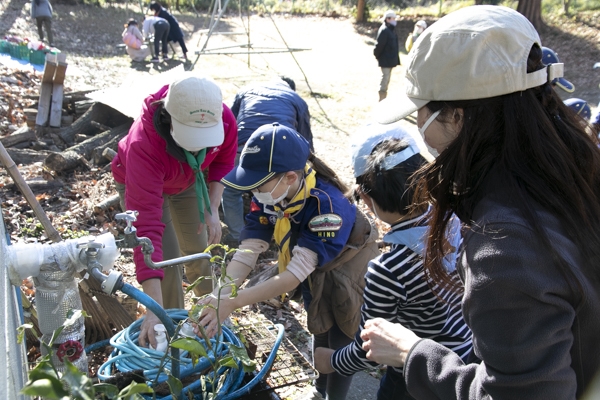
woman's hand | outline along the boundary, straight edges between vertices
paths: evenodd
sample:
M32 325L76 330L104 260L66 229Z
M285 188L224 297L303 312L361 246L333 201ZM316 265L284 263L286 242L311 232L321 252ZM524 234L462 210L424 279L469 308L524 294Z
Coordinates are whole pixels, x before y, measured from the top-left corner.
M154 348L156 348L156 340L154 332L154 325L162 323L155 314L148 310L147 311L144 320L140 328L140 333L138 339L138 344L142 347L148 347L148 344Z
M381 364L396 367L403 367L410 349L421 339L412 332L401 325L392 323L381 318L375 318L366 322L361 334L363 341L363 349L367 352L366 356L368 359Z
M207 245L215 244L219 243L221 239L222 234L222 230L221 225L219 218L218 211L213 210L211 215L205 211L205 224L200 223L198 229L198 234L200 234L206 225L207 229L208 236Z
M317 347L315 351L314 357L315 367L321 374L329 374L335 372L332 366L331 362L331 358L334 351L333 349L322 347Z
M217 334L219 329L216 310L217 306L217 300L216 296L212 295L202 299L197 303L202 304L211 305L214 307L205 307L202 312L199 318L199 325L203 326L205 331L209 338ZM219 305L219 320L221 325L225 319L237 308L234 299L222 295ZM194 331L201 337L199 326L195 326Z

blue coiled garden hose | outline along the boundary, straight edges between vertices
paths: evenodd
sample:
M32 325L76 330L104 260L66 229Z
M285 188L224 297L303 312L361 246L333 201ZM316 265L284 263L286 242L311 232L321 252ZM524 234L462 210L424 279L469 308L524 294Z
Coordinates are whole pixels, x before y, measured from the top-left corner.
M111 376L112 365L122 372L140 369L144 370L144 376L149 380L154 380L158 383L164 382L168 377L159 370L164 353L148 348L142 348L137 345L142 318L114 336L110 340L97 343L87 347L86 351L93 351L109 344L115 348L109 358L98 370L98 379L104 380ZM284 326L277 324L278 332L274 347L260 372L247 384L243 387L239 388L243 380L244 374L241 362L238 363L238 368L229 372L215 400L231 400L249 392L264 377L271 367L284 334ZM141 291L128 284L124 284L122 290L126 294L140 302L156 315L165 326L170 337L174 335L177 322L187 319L188 315L187 311L179 309L165 310L152 299ZM210 367L212 361L207 358L201 358L194 367L186 350L179 356L179 349L172 348L171 357L166 359L163 368L170 369L172 375L181 379L200 372ZM223 325L219 349L214 349L216 341L211 338L211 345L213 349L208 356L213 359L215 352L219 356L226 354L227 349L223 341L242 347L242 343L236 335ZM201 388L201 383L199 379L183 389L182 394L186 399L189 392L198 393ZM166 396L160 400L172 400L172 396ZM179 369L180 363L183 369L179 375ZM203 340L196 338L202 343L207 347ZM223 368L218 374L224 373ZM176 366L178 374L174 372ZM202 396L193 396L199 398Z

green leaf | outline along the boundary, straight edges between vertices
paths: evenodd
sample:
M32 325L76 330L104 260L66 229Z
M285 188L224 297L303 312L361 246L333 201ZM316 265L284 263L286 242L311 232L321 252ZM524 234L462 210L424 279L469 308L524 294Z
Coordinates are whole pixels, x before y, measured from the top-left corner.
M132 382L131 384L123 389L119 393L118 398L128 399L129 398L138 398L136 395L143 393L153 393L153 390L148 385L144 383L140 383Z
M239 367L236 361L233 357L232 355L228 355L218 360L218 364L221 366L235 368L239 368Z
M23 342L23 337L24 339L26 329L31 329L33 328L33 324L26 323L18 327L17 328L18 335L17 338L17 343L20 344Z
M249 357L246 348L244 347L237 346L233 344L228 344L230 353L233 357L233 358L242 363L243 368L245 372L253 372L256 367L256 362Z
M68 398L69 394L63 387L62 383L57 379L51 379L45 378L43 379L39 379L32 382L28 382L25 387L21 390L21 394L29 396L37 396L52 400L58 400Z
M177 348L188 351L190 354L197 355L203 357L207 357L208 355L206 350L203 344L196 340L189 338L179 338L171 343L171 347Z
M66 325L62 324L64 325L58 328L54 331L50 340L48 344L47 345L50 351L48 352L50 353L52 351L51 348L58 337L59 337L63 330Z
M217 243L209 246L204 250L204 253L210 253L213 249L218 248L223 248L224 245L220 244L221 243Z
M219 263L224 260L223 259L221 256L218 255L211 257L210 260L211 263Z
M102 393L103 395L109 399L116 399L119 393L119 390L117 386L111 384L103 383L98 383L93 386L94 388L95 393Z
M29 380L30 382L42 379L52 379L59 380L59 378L54 370L50 361L50 357L46 356L47 358L40 362L29 372Z
M74 395L76 399L87 400L93 400L95 394L92 382L91 380L67 359L65 358L66 369L61 378L68 386L72 395Z
M174 399L176 399L180 397L183 389L183 385L181 381L177 378L176 378L169 373L167 383L170 389L171 394L172 394Z
M191 284L186 288L186 294L190 292L199 284L205 280L209 279L210 280L214 279L210 276L201 276L197 279Z

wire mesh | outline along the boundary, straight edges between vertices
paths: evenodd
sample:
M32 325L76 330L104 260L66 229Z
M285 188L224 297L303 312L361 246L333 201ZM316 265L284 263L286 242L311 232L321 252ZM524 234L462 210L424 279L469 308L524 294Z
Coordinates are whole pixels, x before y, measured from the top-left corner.
M312 380L318 378L318 373L306 358L285 335L279 348L274 362L264 381L266 387L262 390L272 390ZM275 344L277 333L277 328L271 321L265 320L251 322L238 326L237 331L247 347L251 358L254 352L254 359L257 364L257 372L262 369Z

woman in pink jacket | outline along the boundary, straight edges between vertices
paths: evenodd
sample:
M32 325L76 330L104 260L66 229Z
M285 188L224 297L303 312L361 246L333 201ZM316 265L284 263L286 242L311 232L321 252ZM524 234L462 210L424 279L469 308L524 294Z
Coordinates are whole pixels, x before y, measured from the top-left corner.
M190 74L186 74L145 99L140 116L134 122L127 136L120 141L117 155L112 162L112 172L125 209L139 211L135 225L139 237L148 237L154 245L153 261L157 262L204 251L208 244L219 243L221 236L221 227L218 215L218 208L224 187L219 181L233 168L237 147L237 127L235 118L229 108L223 104L221 90L213 80ZM134 250L136 275L145 292L165 308L184 308L182 284L183 272L180 266L154 270L145 265L140 247ZM185 264L186 277L192 282L202 275L210 275L210 266L206 259ZM148 310L138 341L144 347L149 340L154 345L154 335L147 335L160 320ZM194 289L196 295L200 296L212 291L211 280L205 280Z

